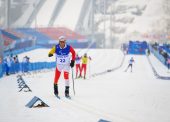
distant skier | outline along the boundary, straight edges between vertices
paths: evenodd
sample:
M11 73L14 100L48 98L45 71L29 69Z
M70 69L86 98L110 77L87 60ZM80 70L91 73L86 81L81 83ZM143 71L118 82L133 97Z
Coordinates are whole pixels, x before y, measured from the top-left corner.
M71 46L66 44L66 38L64 36L60 36L59 39L59 44L55 45L51 50L48 55L49 57L53 56L54 52L56 55L56 64L57 64L55 73L54 84L54 94L58 97L59 92L58 91L58 82L61 72L64 71L65 87L65 97L70 97L69 94L69 75L70 65L72 69L74 67L75 59L75 50ZM70 58L69 53L73 54L72 55L71 64L70 62Z
M80 59L82 59L82 63L81 68L80 77L82 77L82 71L84 71L84 79L86 79L86 73L88 60L91 60L91 57L87 57L87 53L85 53L83 57Z
M20 65L19 62L18 55L17 55L14 57L13 58L15 66L15 72L18 73L20 69L19 66Z
M130 66L131 70L132 73L132 69L134 61L133 57L131 57L130 61L129 59L129 64L125 71L126 73L128 69Z
M81 61L81 57L80 56L79 57L77 53L75 60L76 68L76 78L78 78L78 73L82 72L81 71L81 66L80 65ZM80 74L79 75L80 77Z

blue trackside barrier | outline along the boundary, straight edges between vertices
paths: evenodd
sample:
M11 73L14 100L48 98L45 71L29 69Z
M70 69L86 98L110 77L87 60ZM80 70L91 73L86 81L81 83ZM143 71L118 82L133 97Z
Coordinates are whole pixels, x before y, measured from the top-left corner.
M54 68L56 66L56 62L38 62L34 63L29 63L28 66L28 71L32 71L36 70L47 69Z
M160 53L159 55L159 51L154 49L151 45L150 47L150 50L154 55L156 57L166 66L167 66L165 59Z
M56 66L56 62L37 62L33 63L24 63L12 64L10 68L9 66L9 69L7 69L6 65L4 64L0 65L0 77L2 77L4 73L5 74L6 74L6 70L10 70L9 71L9 75L10 74L18 73L19 71L24 73L25 72L33 71L37 70L48 69L55 68Z
M27 47L27 48L15 50L11 52L9 51L8 51L3 54L6 56L11 54L16 55L26 52L36 49L41 48L43 47L41 46L36 45L38 46Z
M37 70L46 69L54 68L56 66L56 62L35 62L37 63L33 63L25 64L26 69L26 73L28 71L33 71Z
M170 44L163 44L162 48L169 54L170 54Z
M147 57L148 60L153 72L156 78L157 77L159 79L166 80L170 80L170 77L162 76L158 74L151 62L149 57Z

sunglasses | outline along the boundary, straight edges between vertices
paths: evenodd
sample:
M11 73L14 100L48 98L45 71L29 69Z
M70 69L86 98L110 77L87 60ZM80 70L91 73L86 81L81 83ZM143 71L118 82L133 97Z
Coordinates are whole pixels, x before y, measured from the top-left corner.
M61 41L58 43L65 43L65 41Z

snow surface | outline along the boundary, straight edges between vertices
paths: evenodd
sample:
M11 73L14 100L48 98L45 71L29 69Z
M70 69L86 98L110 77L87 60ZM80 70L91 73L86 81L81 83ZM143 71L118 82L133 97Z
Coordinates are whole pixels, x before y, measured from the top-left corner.
M19 90L16 75L0 78L0 122L12 122L10 121L19 122L52 122L56 121L61 122L96 122L102 119L114 122L170 122L169 112L170 114L170 95L169 91L170 87L170 81L164 80L156 79L150 66L146 56L132 55L127 55L121 68L112 72L94 77L90 77L88 76L98 72L102 72L107 69L119 66L124 57L120 50L102 49L93 49L88 51L87 53L92 59L88 65L87 75L88 75L87 79L75 79L75 84L76 96L73 95L71 75L70 76L70 94L73 100L68 100L64 98L64 85L63 74L60 78L59 85L59 93L61 97L61 100L56 99L53 94L53 87L54 69L48 70L44 70L40 72L31 72L30 76L28 74L23 77L27 85L31 88L32 92L18 92ZM32 61L45 61L49 58L45 58L49 50L45 49L37 49L18 56L29 55ZM28 108L24 106L35 96L41 98L46 103L51 107L37 108ZM128 60L133 56L135 61L133 69L133 72L124 72L128 64ZM167 72L167 70L163 70L165 67L152 56L151 62L163 72ZM82 50L78 49L77 52L81 55L88 50Z

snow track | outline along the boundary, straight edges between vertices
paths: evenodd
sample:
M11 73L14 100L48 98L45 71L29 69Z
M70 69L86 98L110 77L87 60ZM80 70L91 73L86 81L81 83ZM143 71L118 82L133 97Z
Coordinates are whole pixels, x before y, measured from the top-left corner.
M73 99L69 100L64 97L65 85L64 79L62 74L59 81L59 95L61 96L61 100L58 100L53 94L53 82L55 69L47 69L40 71L31 72L27 74L22 75L27 85L31 88L32 92L18 92L17 81L16 75L6 76L0 79L0 116L1 114L0 121L5 122L17 121L20 122L40 122L52 121L73 122L96 122L102 119L114 122L159 122L161 121L166 122L170 122L169 112L170 114L170 93L169 95L170 82L166 80L157 79L154 74L146 56L132 55L127 55L124 60L122 66L113 72L108 73L94 77L89 77L88 73L88 80L80 79L75 79L75 84L76 96L74 96L72 88L72 81L70 78L70 95ZM91 74L98 72L104 71L113 67L116 67L120 65L123 58L122 52L119 50L103 50L93 49L88 51L88 55L92 57L90 64ZM37 96L51 107L40 108L42 109L34 108L29 109L24 106L35 96ZM133 73L129 71L125 72L124 71L128 65L128 60L133 56L135 61L133 69ZM32 58L32 60L38 60L38 58L43 61L42 58L47 54L42 52L42 50L34 50L35 53L28 52L29 57L36 55L39 53L43 55L40 57L36 57L37 59ZM152 62L156 68L162 69L163 66L158 63L153 57ZM83 49L80 54L80 56L84 54ZM44 50L44 52L48 52L48 50ZM71 79L71 72L70 77Z

